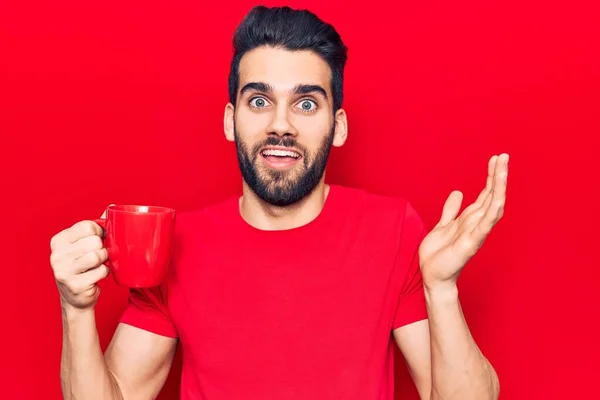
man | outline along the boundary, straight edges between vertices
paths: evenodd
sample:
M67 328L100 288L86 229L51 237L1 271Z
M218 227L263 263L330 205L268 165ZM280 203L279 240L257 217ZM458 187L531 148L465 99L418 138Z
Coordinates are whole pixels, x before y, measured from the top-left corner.
M341 107L346 48L334 28L309 12L280 8L255 7L236 30L229 83L230 101L224 112L225 138L235 143L243 180L243 195L203 209L177 215L177 241L170 274L162 287L131 291L129 303L106 353L102 355L94 320L94 307L99 294L96 283L107 275L107 254L101 243L102 229L92 221L81 221L51 238L51 262L60 291L64 331L61 378L65 399L148 399L157 396L168 374L178 340L182 345L183 363L181 399L267 399L393 399L393 345L399 345L422 399L497 399L499 390L497 375L475 344L461 311L456 284L461 269L475 253L502 214L505 199L508 154L490 158L487 182L478 199L458 216L463 194L452 192L444 206L439 224L428 234L418 214L406 200L383 197L323 182L330 147L343 145L347 136L347 115Z

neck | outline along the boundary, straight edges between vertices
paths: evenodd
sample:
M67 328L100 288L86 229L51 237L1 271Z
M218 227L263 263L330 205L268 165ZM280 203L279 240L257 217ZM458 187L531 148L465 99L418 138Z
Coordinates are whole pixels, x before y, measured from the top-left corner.
M288 206L280 207L271 205L260 199L243 181L243 195L240 199L240 212L242 217L247 223L256 228L262 230L284 230L296 228L307 224L314 220L322 210L330 188L322 179L312 192L298 203Z

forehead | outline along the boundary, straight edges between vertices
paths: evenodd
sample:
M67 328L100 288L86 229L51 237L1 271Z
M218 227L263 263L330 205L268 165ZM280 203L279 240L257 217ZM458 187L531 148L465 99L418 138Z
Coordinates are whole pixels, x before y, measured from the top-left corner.
M268 47L259 47L245 54L240 61L239 70L239 90L248 82L262 82L267 83L274 87L276 91L288 91L298 84L317 84L323 86L329 94L330 90L331 74L329 66L320 56L310 50L290 51L284 49Z

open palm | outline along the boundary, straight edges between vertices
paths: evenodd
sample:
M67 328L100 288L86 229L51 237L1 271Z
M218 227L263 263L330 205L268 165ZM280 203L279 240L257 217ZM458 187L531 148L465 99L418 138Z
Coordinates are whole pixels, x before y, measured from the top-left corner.
M487 236L503 215L506 195L509 155L504 153L490 158L488 166L488 175L486 185L474 203L470 205L457 217L461 207L463 195L460 191L453 191L449 196L444 205L441 218L438 223L422 242L419 249L420 264L424 282L426 286L431 287L438 284L455 283L464 266L476 253L483 244Z

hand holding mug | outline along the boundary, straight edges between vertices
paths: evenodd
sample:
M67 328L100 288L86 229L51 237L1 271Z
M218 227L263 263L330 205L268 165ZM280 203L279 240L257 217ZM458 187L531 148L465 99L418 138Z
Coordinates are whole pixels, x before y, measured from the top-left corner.
M104 264L108 257L107 251L104 247L102 239L103 231L101 227L93 221L85 220L77 223L53 236L50 242L51 252L50 261L59 290L62 302L79 309L85 309L92 308L96 303L99 293L97 282L106 277L109 272L108 267Z
M92 308L96 302L99 294L97 282L106 277L110 270L117 284L131 288L157 287L165 278L170 260L175 221L175 210L166 207L112 204L108 207L101 219L81 221L55 235L50 242L52 252L50 258L51 264L61 297L61 301L79 309Z

